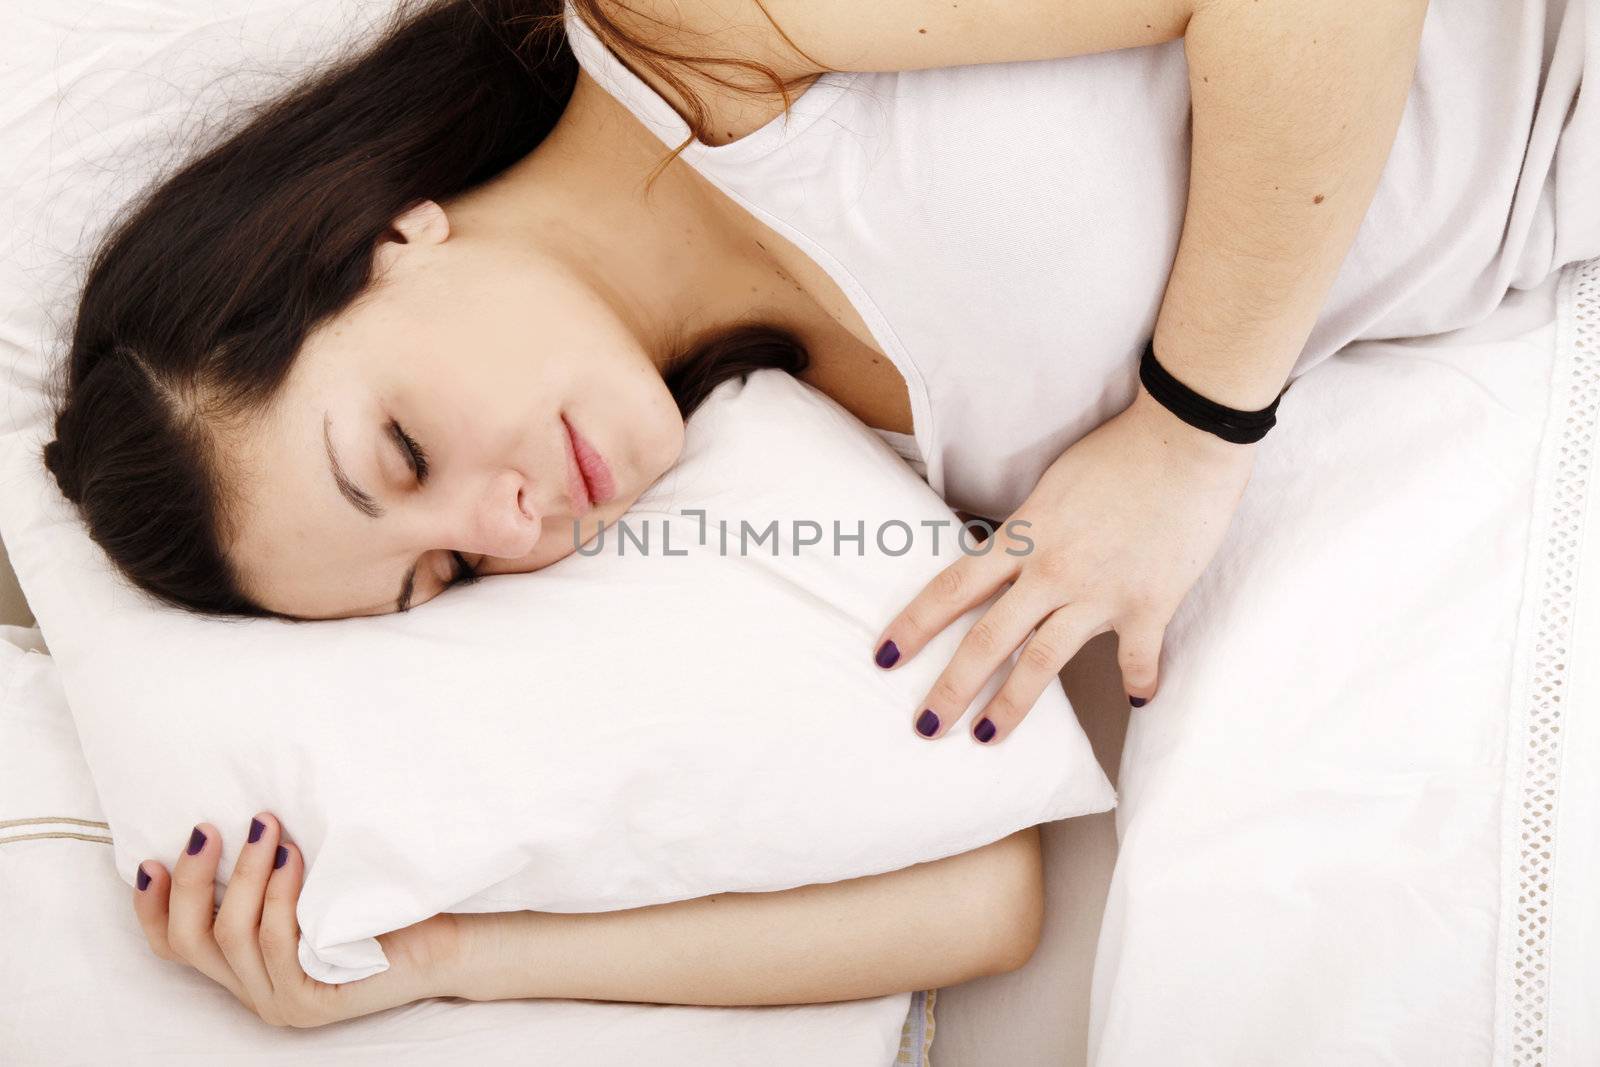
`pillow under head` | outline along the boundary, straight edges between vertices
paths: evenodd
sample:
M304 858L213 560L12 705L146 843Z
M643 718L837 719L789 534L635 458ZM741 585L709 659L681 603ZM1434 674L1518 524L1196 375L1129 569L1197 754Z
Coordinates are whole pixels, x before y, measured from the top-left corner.
M374 936L446 911L595 911L634 907L729 891L769 891L878 873L972 849L1032 824L1108 809L1115 797L1057 682L1005 744L984 748L962 730L930 743L912 731L913 712L986 604L972 609L913 660L888 673L873 664L871 640L960 551L954 514L879 437L824 394L778 370L723 382L689 421L680 463L648 490L602 539L538 572L494 577L450 592L405 614L320 622L200 617L156 602L118 577L41 467L36 430L0 439L0 531L56 660L113 837L118 871L131 883L142 858L172 862L191 824L205 820L225 829L221 871L230 871L253 813L275 812L309 861L299 909L302 966L321 981L355 980L387 966ZM980 709L999 687L995 676L972 704ZM936 549L927 523L945 522Z

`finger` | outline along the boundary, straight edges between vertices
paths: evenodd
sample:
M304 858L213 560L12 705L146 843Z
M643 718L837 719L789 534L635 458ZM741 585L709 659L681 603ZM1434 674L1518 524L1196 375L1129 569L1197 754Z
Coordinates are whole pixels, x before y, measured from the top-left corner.
M1118 629L1118 662L1127 696L1132 707L1141 707L1155 696L1158 684L1159 661L1164 635L1164 625L1145 621L1133 621Z
M879 635L874 645L875 661L880 668L889 669L914 657L934 637L968 610L986 600L1000 586L1018 573L1014 558L1002 552L991 551L981 555L964 555L946 567L921 590Z
M264 897L280 833L280 825L269 813L261 813L252 819L214 922L213 935L225 958L265 1021L276 1024L278 1020L271 1018L273 986L262 956L259 933Z
M1045 689L1090 638L1111 629L1106 612L1088 603L1077 602L1058 609L1047 617L1025 644L1004 683L976 718L972 731L974 738L982 743L993 745L1003 741L1031 710Z
M166 869L152 860L145 860L138 867L133 893L135 913L152 951L159 959L182 962L167 941L168 903L171 881Z
M304 984L311 981L299 964L298 947L300 936L296 908L304 873L303 858L297 847L291 843L280 841L273 858L274 865L266 886L259 930L259 940L263 958L274 988L280 998L291 999Z
M913 715L913 728L918 735L931 739L941 737L964 713L987 682L1051 609L1045 589L1019 582L1006 591L983 615L964 636L952 658Z
M254 1006L214 939L212 933L215 894L214 882L222 845L220 834L212 824L202 822L194 828L189 841L173 868L167 932L168 943L177 956L229 990L246 1006Z

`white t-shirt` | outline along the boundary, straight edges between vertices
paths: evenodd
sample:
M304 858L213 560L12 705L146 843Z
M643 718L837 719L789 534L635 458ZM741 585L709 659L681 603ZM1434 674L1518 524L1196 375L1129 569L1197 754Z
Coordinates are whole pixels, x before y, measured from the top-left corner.
M1097 55L897 72L823 74L776 120L728 145L689 144L683 160L814 259L841 288L908 383L916 443L930 485L954 507L1000 520L1012 513L1065 448L1133 400L1139 355L1152 332L1179 238L1187 190L1189 94L1182 41ZM1492 312L1509 286L1532 287L1563 264L1600 255L1600 92L1577 96L1583 73L1600 68L1599 0L1446 0L1428 8L1414 87L1373 202L1291 378L1355 339L1425 335L1468 325ZM579 64L670 148L690 133L681 116L595 37L568 4L566 26Z

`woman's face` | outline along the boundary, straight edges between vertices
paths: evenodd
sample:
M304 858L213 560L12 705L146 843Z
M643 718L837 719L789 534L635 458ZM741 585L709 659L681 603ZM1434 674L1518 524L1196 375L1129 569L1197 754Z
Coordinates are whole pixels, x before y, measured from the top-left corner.
M675 462L683 445L683 421L658 368L610 303L558 260L514 238L451 239L450 223L439 206L427 203L396 221L397 239L379 245L371 290L307 340L282 391L262 417L225 444L240 519L228 552L240 570L246 592L268 609L309 619L381 614L428 601L453 583L463 561L484 575L536 570L572 553L605 522L611 523Z

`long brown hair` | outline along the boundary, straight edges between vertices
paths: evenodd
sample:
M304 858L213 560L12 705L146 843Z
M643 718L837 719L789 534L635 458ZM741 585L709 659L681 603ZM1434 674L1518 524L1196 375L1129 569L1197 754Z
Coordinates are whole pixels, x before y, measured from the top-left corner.
M130 582L163 600L206 614L283 617L248 598L224 550L232 531L220 432L260 412L281 388L307 335L358 297L369 284L374 248L395 217L420 200L445 200L486 181L537 147L556 124L572 93L578 69L564 32L561 0L438 0L401 13L371 44L330 65L253 113L225 137L152 187L113 224L90 262L72 329L45 463L101 548ZM665 380L686 420L719 382L764 366L804 371L809 357L796 336L776 327L747 323L692 341L669 362ZM672 54L628 38L595 0L573 0L575 10L611 48L660 73L689 101L689 126L703 138L706 118L697 98L667 63ZM722 60L766 72L788 105L787 84L761 64Z

